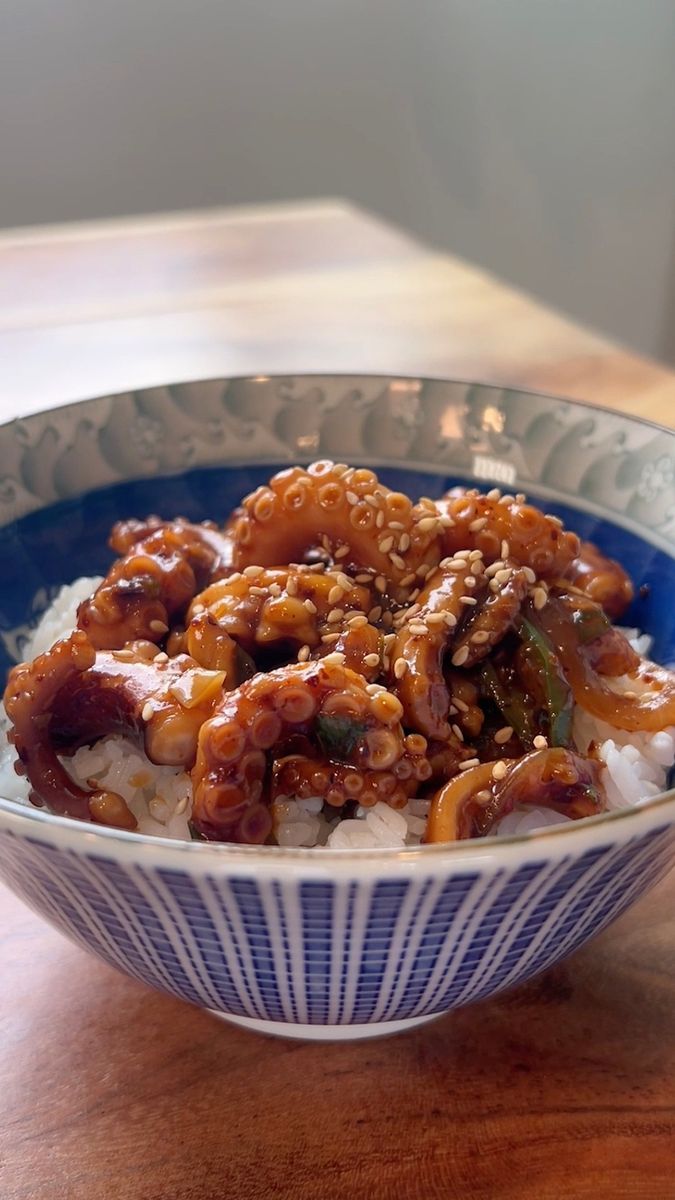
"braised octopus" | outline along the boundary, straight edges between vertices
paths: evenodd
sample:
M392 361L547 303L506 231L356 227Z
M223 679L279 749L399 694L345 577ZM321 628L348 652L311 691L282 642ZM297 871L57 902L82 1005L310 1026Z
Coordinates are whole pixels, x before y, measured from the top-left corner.
M621 566L518 495L455 489L436 501L391 491L370 471L324 461L283 470L246 498L223 527L150 517L116 524L109 543L116 556L104 580L77 612L77 628L45 653L12 669L4 698L18 770L29 778L32 801L57 813L126 829L137 827L124 798L92 781L88 791L73 780L66 764L74 751L112 733L134 738L152 763L182 767L192 775L192 835L207 840L261 844L274 840L275 805L286 797L316 798L332 813L346 816L380 802L402 809L415 796L430 799L426 842L485 836L513 807L537 803L578 819L604 809L600 764L592 747L580 754L571 729L575 705L625 731L655 731L675 723L675 675L640 658L611 620L622 616L634 596L632 583Z

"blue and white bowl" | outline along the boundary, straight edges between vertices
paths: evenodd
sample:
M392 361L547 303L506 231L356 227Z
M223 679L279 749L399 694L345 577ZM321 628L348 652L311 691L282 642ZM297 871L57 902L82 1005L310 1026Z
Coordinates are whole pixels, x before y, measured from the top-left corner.
M85 825L0 798L0 876L29 905L81 945L134 977L252 1029L300 1037L364 1037L401 1030L516 984L560 960L608 924L665 874L675 858L675 792L646 805L521 837L403 850L296 850L175 842ZM108 528L119 518L153 512L197 518L224 516L239 498L280 466L325 457L376 467L386 482L413 493L437 494L456 481L524 491L619 558L647 586L628 619L654 636L657 659L675 660L675 434L628 417L549 397L457 382L378 377L314 376L204 382L88 401L0 426L0 664L3 674L60 584L106 569Z

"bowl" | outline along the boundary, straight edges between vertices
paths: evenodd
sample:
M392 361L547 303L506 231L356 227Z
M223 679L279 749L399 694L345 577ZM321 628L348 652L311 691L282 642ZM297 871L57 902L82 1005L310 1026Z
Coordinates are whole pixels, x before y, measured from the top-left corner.
M520 836L402 850L303 850L176 842L90 826L23 806L9 797L0 800L0 876L27 904L77 943L131 976L250 1029L304 1038L357 1038L401 1031L523 981L563 958L605 927L666 873L675 857L675 795L672 791L641 807ZM60 584L107 568L106 535L115 519L154 511L196 519L224 515L241 496L283 465L324 457L375 467L386 481L412 493L437 495L454 481L522 490L617 557L646 585L628 620L653 634L657 659L674 659L675 434L632 418L552 397L453 381L374 377L308 376L205 381L86 401L0 427L0 547L4 578L0 596L0 666L6 670Z

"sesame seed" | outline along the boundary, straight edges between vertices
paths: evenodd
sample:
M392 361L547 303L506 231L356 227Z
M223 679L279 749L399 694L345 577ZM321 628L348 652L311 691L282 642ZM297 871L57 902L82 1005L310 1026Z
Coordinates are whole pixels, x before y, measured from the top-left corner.
M548 521L553 524L559 528L563 528L563 521L558 517L552 514L547 513L545 515Z
M469 647L465 645L457 650L453 655L451 661L453 665L458 667L463 665L467 660L469 656Z
M452 731L460 742L464 742L464 736L462 731L458 724L455 723L451 725Z
M354 492L350 491L346 491L345 495L348 503L352 506L356 505L358 502L358 496Z
M420 532L426 532L430 531L436 527L438 519L436 516L431 516L427 517L424 517L417 522L417 527Z
M317 614L317 607L314 602L309 599L304 599L304 605L305 609L311 614Z
M388 553L391 549L394 543L394 538L391 534L381 540L378 544L378 548L381 553Z
M404 577L400 582L400 586L405 588L409 586L414 582L415 578L414 571Z
M338 560L345 557L349 552L349 545L343 544L338 547L334 553L334 559Z
M494 765L492 771L492 777L496 780L500 780L504 778L508 771L507 763L503 760L499 760Z
M142 720L148 723L154 714L154 707L151 701L147 700L144 705L141 714Z
M166 652L162 652L155 656L154 660L155 664L163 664L169 662L169 656Z
M396 634L392 632L392 633L385 634L383 639L384 643L385 649L390 649L392 644L396 639Z
M506 493L502 495L499 504L504 505L508 505L515 501L515 497L511 494Z
M501 492L499 488L493 488L487 493L486 497L488 500L495 501L501 499Z
M263 574L263 566L252 565L244 568L243 575L249 578L255 578Z
M449 706L448 711L448 716L453 715L457 715L458 711L457 707L452 702Z
M379 684L371 683L372 684L367 684L365 690L368 695L372 696L376 696L381 694L387 690L383 686Z
M378 501L375 495L371 493L364 494L364 500L369 506L377 508L378 506Z
M164 622L158 619L149 621L149 628L154 632L160 634L166 633L168 630L168 625Z
M343 572L339 572L336 577L338 583L345 591L349 591L352 586L352 582L349 577ZM369 581L368 577L366 577L366 581Z
M409 624L408 629L413 636L426 636L429 632L427 625L425 623L418 621L414 621Z
M416 587L410 592L409 599L411 601L416 601L420 593L420 588Z
M497 560L485 569L485 574L487 578L494 577L499 570L505 569L505 564L503 560Z
M476 597L473 596L461 595L460 598L460 603L469 606L474 606L478 603Z
M459 764L459 770L464 771L480 765L480 761L478 757L474 757L466 760Z
M510 552L510 546L508 540L502 540L501 545L501 557L505 560L509 558Z
M390 560L393 564L398 570L404 570L406 565L404 560L401 556L394 552L389 555Z
M350 629L357 629L368 624L368 619L366 615L359 613L349 619L347 624Z
M331 666L333 665L340 666L345 664L345 656L344 652L334 651L323 657L323 664Z
M385 520L385 514L381 509L377 514L375 523L377 528L382 528L384 524Z
M324 644L333 644L338 641L340 637L340 633L329 633L331 634L326 634L321 637L321 642Z
M370 666L375 666L379 665L380 661L380 655L374 652L365 655L363 660L365 665Z
M297 657L298 662L304 662L309 659L310 651L310 647L305 644L300 649L298 652Z
M368 573L360 573L355 576L355 582L359 584L369 584L371 581L371 575ZM338 573L338 577L339 579L343 573ZM343 577L347 578L346 576Z
M464 713L469 712L469 705L460 698L456 696L453 696L453 703L456 707L457 711Z
M473 644L480 645L487 643L490 637L490 633L485 630L478 630L471 635L470 640Z
M330 610L326 619L328 624L334 624L342 620L345 614L343 608L334 608Z
M268 589L253 585L249 587L249 594L253 596L264 596L268 594Z
M449 611L444 614L445 623L451 628L454 628L457 624L457 618L455 614Z
M513 568L507 567L496 572L494 578L498 585L508 582L511 578Z
M394 661L394 674L396 679L402 679L408 669L407 661L404 658L400 657Z
M404 552L408 550L410 546L410 538L408 534L404 532L399 539L398 548L400 552Z
M479 517L471 521L469 525L469 531L473 533L478 532L486 526L488 521L487 517Z
M375 587L378 592L383 593L386 591L387 583L386 578L382 575L378 575L375 580Z
M368 622L374 623L380 619L382 615L382 607L377 605L372 607L368 614Z
M273 583L268 589L270 594L275 598L281 596L281 586L277 583Z
M535 609L539 611L545 607L548 597L547 592L544 587L539 586L534 589L532 598Z
M509 724L499 729L494 735L494 740L496 744L504 744L510 740L513 734L513 729Z
M526 501L526 495L521 492L515 494L515 499L516 503L523 505Z
M447 613L442 612L429 613L425 618L427 624L431 626L444 624Z
M344 596L344 589L340 585L336 585L330 589L327 599L329 604L334 605Z
M528 566L523 567L523 572L529 584L536 584L536 575L534 571Z
M482 789L476 793L474 797L474 800L482 804L486 804L492 800L492 792L488 789Z
M442 527L446 529L449 528L454 527L455 523L452 517L448 514L441 514L438 519Z
M464 585L470 589L470 590L476 587L477 581L475 575L469 575L464 578Z
M533 746L537 749L542 750L548 748L548 742L546 737L540 734L533 739Z
M382 623L385 628L391 628L393 625L393 614L389 611L384 611L382 618Z

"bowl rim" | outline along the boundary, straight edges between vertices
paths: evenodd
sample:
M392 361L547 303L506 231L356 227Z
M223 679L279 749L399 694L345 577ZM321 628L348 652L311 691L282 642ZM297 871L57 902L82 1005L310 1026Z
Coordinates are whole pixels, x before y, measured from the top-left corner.
M341 849L301 847L253 846L174 839L94 825L45 811L0 795L0 827L20 834L24 822L55 833L57 840L65 844L86 842L87 848L104 847L124 858L134 857L134 846L146 857L157 851L160 857L185 862L189 853L191 865L207 872L217 866L258 873L264 864L275 873L285 865L321 875L353 873L355 867L423 869L459 866L466 869L472 861L499 868L532 851L553 851L557 858L598 845L602 829L622 830L626 834L629 820L636 837L658 824L662 808L668 815L665 825L675 825L675 787L640 804L521 834L416 846L403 848ZM308 379L395 381L441 384L479 388L553 400L577 408L605 413L675 438L675 429L642 416L593 402L516 384L423 373L355 371L295 371L199 377L91 396L57 404L0 422L0 433L16 424L43 418L56 410L85 407L94 402L157 389L206 384L256 383Z
M554 860L577 858L606 841L615 849L653 831L675 827L675 787L639 805L627 807L517 835L497 836L401 848L355 848L347 849L265 846L183 840L94 825L0 797L0 830L33 842L42 840L39 835L43 831L59 849L144 865L151 862L166 869L189 869L201 874L265 874L277 877L288 868L291 875L329 877L369 873L380 875L409 874L447 874L479 867L497 872L515 867L536 857Z
M56 403L46 408L28 412L0 422L0 433L14 424L46 417L51 413L106 400L114 400L131 394L138 395L148 391L209 384L255 383L305 379L366 380L393 381L446 384L485 389L547 399L615 416L675 437L675 426L668 426L644 416L624 411L610 405L566 395L559 392L507 382L421 372L416 373L371 371L356 369L349 371L313 370L279 371L225 375L209 375L143 385L113 392L96 394Z

